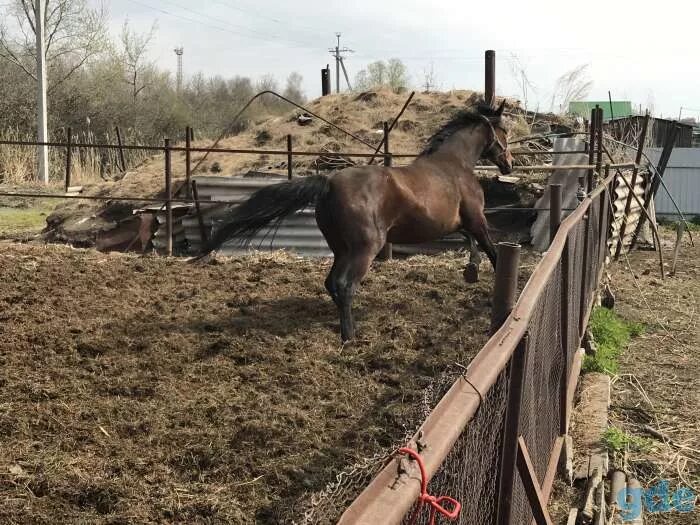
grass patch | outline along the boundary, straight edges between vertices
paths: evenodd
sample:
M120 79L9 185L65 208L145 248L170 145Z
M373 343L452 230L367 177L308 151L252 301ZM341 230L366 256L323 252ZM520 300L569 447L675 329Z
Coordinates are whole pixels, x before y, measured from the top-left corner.
M647 451L652 447L653 443L650 439L634 436L617 427L609 426L605 431L602 437L602 443L607 449L610 452L620 453L626 450L641 451L639 452Z
M46 216L53 211L56 202L46 201L36 201L34 206L25 208L19 207L8 207L0 206L0 235L14 235L24 233L32 233L40 231L46 226Z
M700 231L700 215L695 215L691 217L686 217L688 230L692 232L696 232ZM675 231L680 220L675 220L664 217L659 217L657 221L659 225L666 227Z
M601 307L596 307L592 312L589 323L589 328L597 347L596 355L588 355L584 356L583 371L588 372L599 372L611 374L617 373L618 369L617 359L632 337L640 335L644 329L642 324L627 321L618 316L611 310Z

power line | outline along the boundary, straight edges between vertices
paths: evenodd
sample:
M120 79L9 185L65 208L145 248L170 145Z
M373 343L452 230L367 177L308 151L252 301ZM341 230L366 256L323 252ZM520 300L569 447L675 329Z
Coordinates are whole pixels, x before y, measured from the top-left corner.
M317 29L306 26L302 26L290 24L288 20L281 20L277 18L262 14L256 11L245 9L239 6L229 4L229 3L219 0L211 0L218 4L233 10L252 16L268 20L286 27L295 27L305 32L313 33L315 37L322 35Z
M253 34L247 34L236 31L189 17L174 13L161 8L146 4L137 0L128 0L129 2L164 14L176 18L186 21L195 23L220 31L246 38L262 40L269 42L280 42L280 39L274 37L264 36L260 36ZM288 40L287 41L301 44L302 47L311 48L314 47L306 43Z

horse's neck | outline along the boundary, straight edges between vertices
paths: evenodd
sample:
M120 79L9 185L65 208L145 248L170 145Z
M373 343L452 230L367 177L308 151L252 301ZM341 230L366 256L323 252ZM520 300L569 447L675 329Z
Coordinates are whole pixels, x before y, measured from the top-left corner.
M457 174L466 173L471 174L486 145L486 138L480 127L471 127L457 132L443 143L434 153L430 155L429 160L443 164L448 164L454 168L453 173Z

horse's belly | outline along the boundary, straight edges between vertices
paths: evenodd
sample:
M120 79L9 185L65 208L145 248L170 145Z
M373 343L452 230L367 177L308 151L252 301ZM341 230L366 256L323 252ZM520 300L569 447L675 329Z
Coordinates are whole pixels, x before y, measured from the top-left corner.
M392 227L387 233L387 242L398 243L411 244L428 242L436 240L457 230L459 225L451 225L432 223L411 222L413 223L398 224Z

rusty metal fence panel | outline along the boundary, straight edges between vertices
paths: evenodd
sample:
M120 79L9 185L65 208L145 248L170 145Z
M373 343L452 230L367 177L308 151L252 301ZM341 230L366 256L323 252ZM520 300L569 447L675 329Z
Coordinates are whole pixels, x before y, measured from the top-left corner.
M508 391L508 370L506 369L499 376L496 382L485 398L467 429L463 432L431 482L431 490L440 494L451 494L462 502L462 509L458 520L449 522L461 525L491 525L495 519L498 489L498 473ZM429 517L425 509L413 516L419 510L415 504L404 520L404 525L429 525Z
M484 384L483 399L475 413L464 405L466 425L434 469L435 475L430 482L430 493L448 495L462 501L463 510L457 523L492 524L497 522L500 472L503 468L504 436L516 434L522 438L532 461L535 479L546 499L550 493L562 440L563 426L570 412L571 380L578 372L574 364L609 249L610 223L611 217L608 188L614 177L610 176L563 222L547 253L531 276L511 315L476 357L465 377L466 384L456 383L426 420L427 442L421 445L415 437L410 441L435 466L436 448L444 450L445 444L436 438L435 429L454 430L446 419L459 413L454 404L460 394L479 389ZM397 523L397 507L408 509L405 504L415 500L416 484L394 483L405 472L413 482L416 476L399 467L399 460L393 459L347 510L341 519L342 524ZM516 347L525 335L526 348L518 428L505 428L510 383L508 378ZM509 524L530 525L533 519L532 502L527 495L520 471L515 473L511 497ZM412 512L402 514L404 523L412 523ZM424 510L418 518L418 523L425 523L428 513Z

